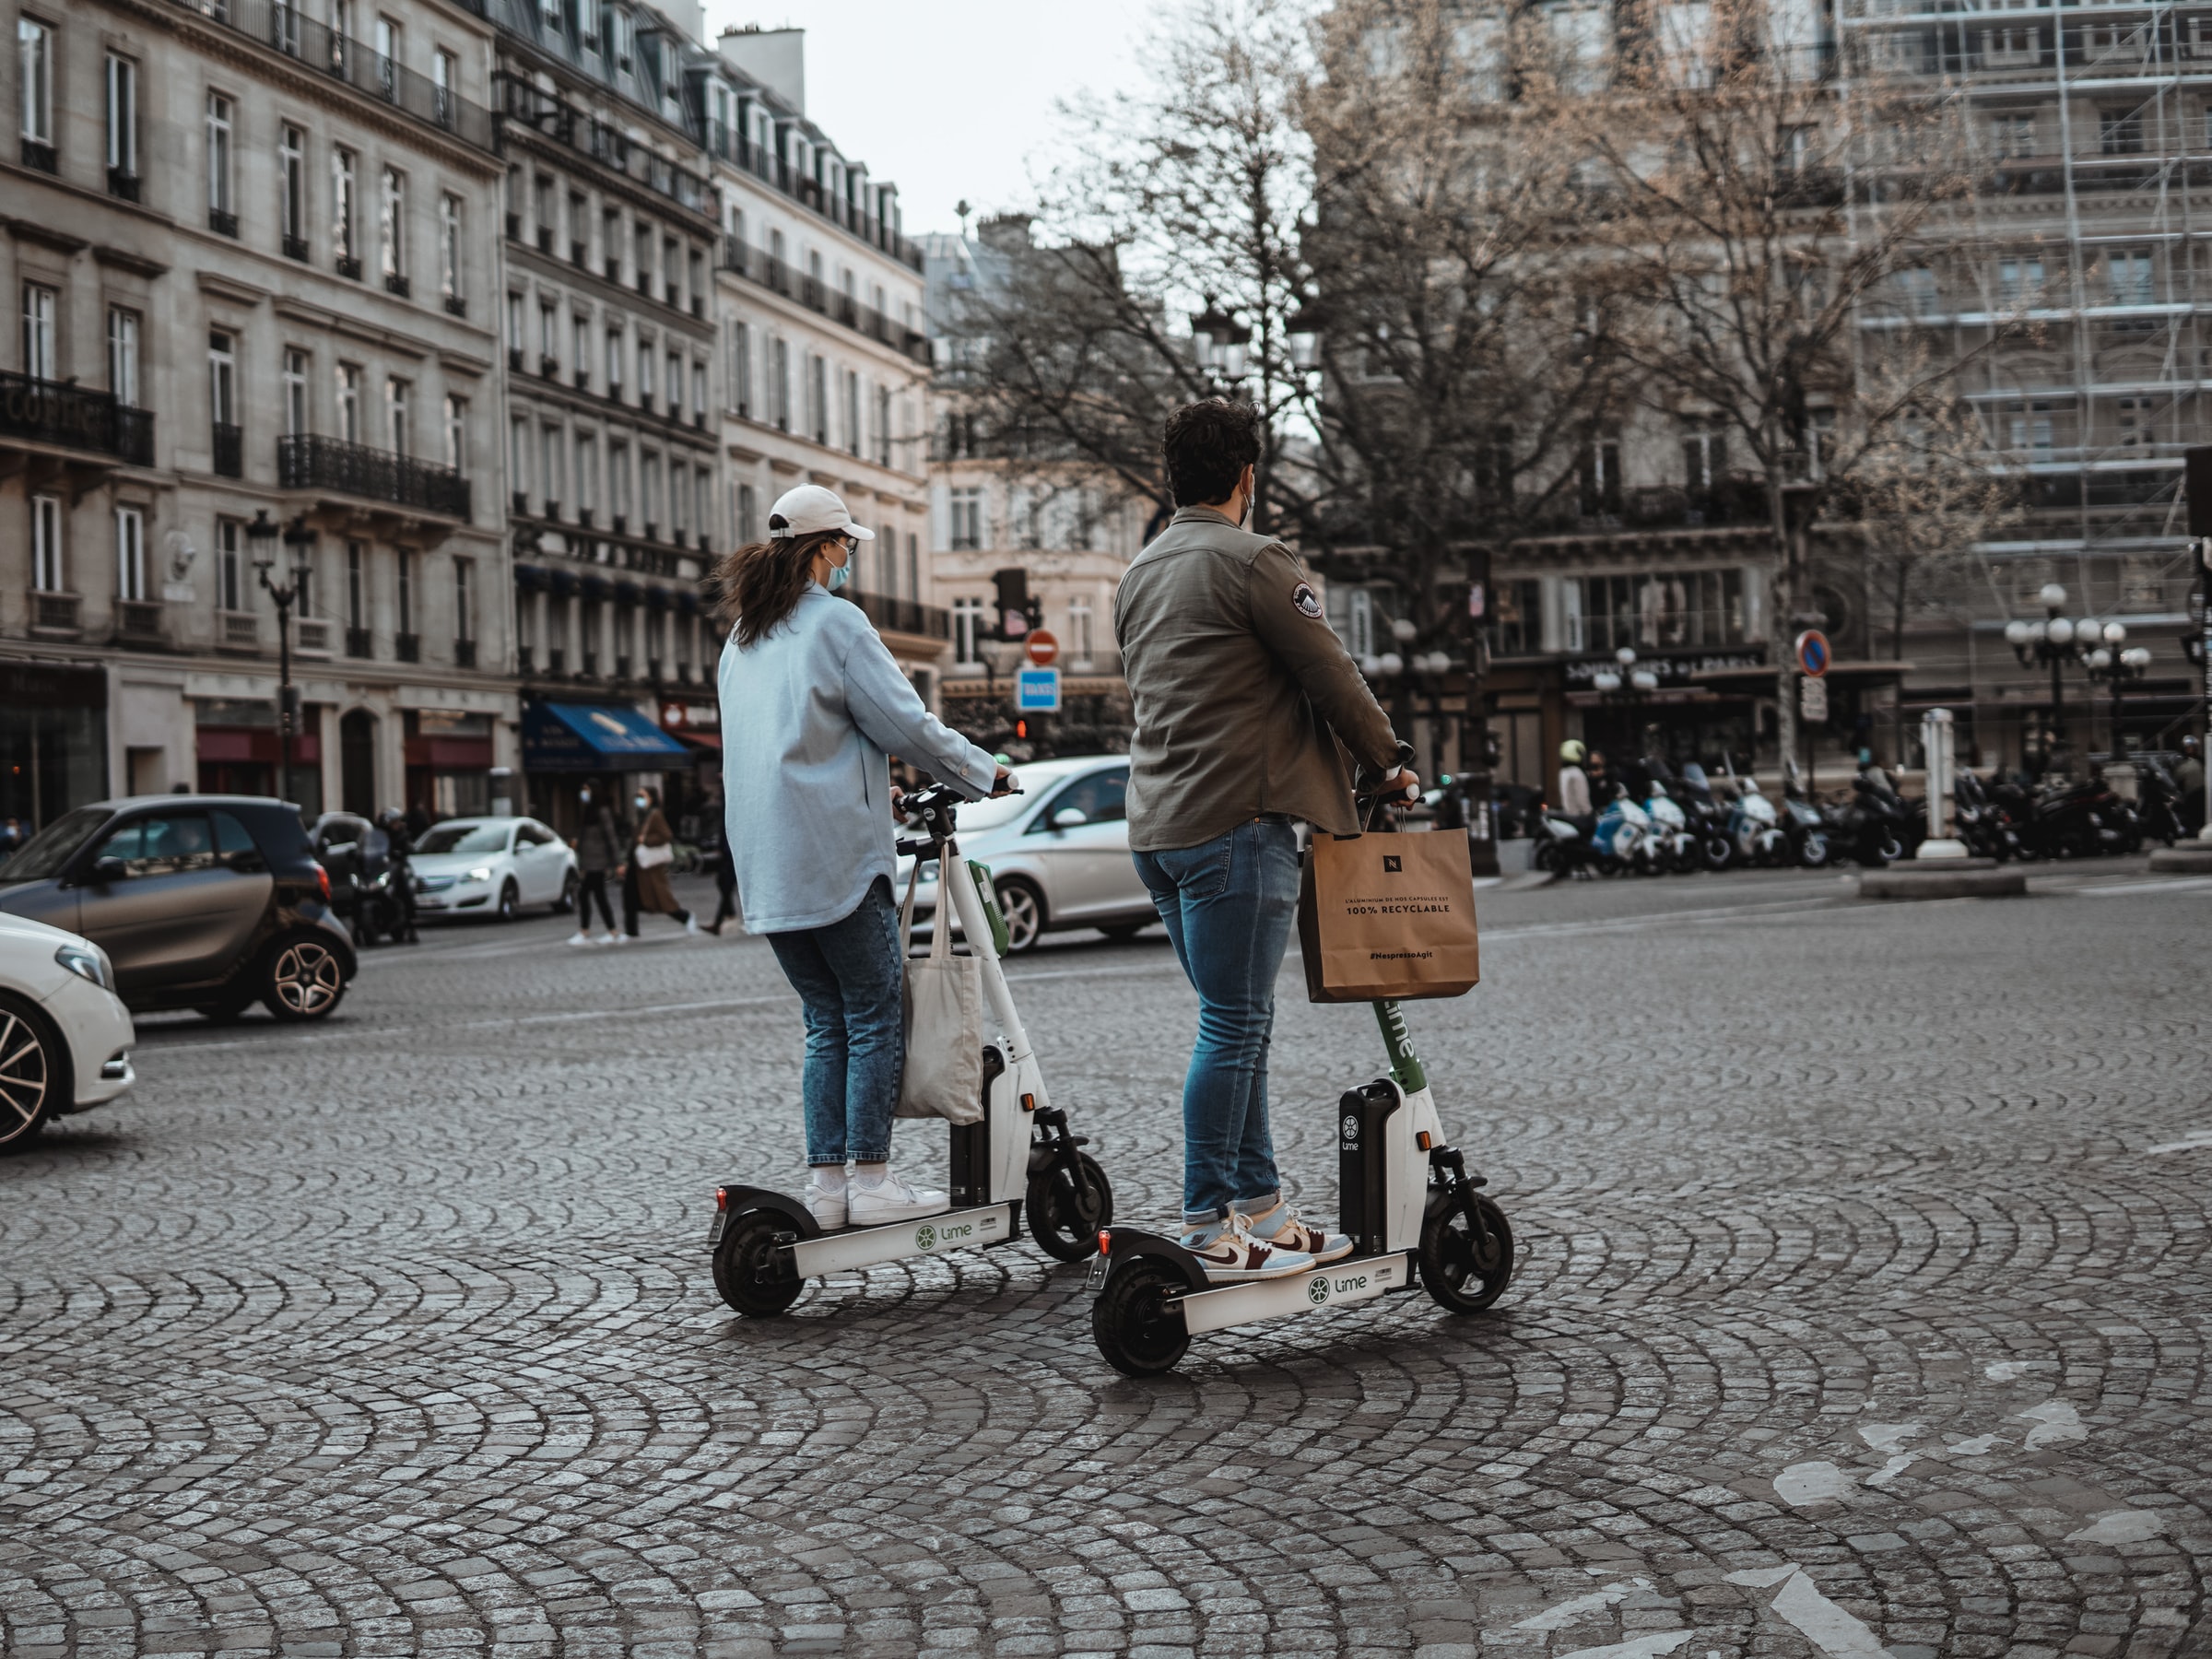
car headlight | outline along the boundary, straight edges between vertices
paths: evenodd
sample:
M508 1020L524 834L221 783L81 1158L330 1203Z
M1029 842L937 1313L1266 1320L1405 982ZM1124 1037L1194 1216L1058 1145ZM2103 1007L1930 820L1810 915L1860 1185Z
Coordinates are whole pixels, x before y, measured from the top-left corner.
M60 966L105 990L112 992L114 988L112 966L104 952L94 945L72 943L57 947L54 959Z
M493 872L489 866L479 866L466 871L464 879L472 882L488 882L492 877Z

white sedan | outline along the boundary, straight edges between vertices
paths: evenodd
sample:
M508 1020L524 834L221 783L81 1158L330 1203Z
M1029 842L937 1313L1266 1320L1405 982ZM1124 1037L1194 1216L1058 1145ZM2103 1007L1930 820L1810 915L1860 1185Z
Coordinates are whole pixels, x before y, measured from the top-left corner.
M560 912L572 908L580 878L574 853L548 826L528 818L448 818L423 834L410 857L418 912L424 915L478 912L512 920L524 905L543 903Z
M28 918L0 914L0 1152L24 1145L53 1117L84 1111L119 1097L136 1082L130 1056L135 1032L131 1016L115 993L113 970L103 949L84 937Z
M1158 921L1158 914L1131 859L1125 809L1129 765L1127 756L1097 756L1031 762L1014 769L1023 794L962 805L957 814L961 855L990 866L997 902L1007 923L1010 952L1030 949L1045 932L1095 927L1111 938L1126 938ZM937 904L935 863L925 862L914 903L917 922L933 915ZM896 898L902 898L912 860L900 861Z

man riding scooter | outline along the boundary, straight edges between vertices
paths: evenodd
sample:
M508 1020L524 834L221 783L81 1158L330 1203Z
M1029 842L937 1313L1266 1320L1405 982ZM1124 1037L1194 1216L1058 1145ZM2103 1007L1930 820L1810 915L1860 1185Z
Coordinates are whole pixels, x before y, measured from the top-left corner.
M1277 978L1295 916L1300 877L1297 823L1347 835L1359 828L1339 744L1396 795L1418 789L1418 776L1398 767L1398 739L1288 550L1276 538L1244 530L1256 489L1257 417L1250 406L1215 397L1181 407L1168 418L1162 449L1177 512L1122 578L1114 623L1135 712L1127 809L1132 855L1200 1002L1198 1034L1184 1085L1185 1172L1182 1243L1218 1283L1277 1277L1343 1257L1353 1241L1302 1222L1281 1194L1267 1124L1267 1057Z

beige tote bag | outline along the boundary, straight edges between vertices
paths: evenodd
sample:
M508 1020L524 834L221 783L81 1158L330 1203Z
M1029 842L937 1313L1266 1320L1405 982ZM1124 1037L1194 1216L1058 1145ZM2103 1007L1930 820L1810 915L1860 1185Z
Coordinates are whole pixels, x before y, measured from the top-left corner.
M903 1118L941 1117L961 1126L981 1121L983 1035L982 961L978 956L955 956L951 947L952 908L947 877L965 877L966 868L956 859L941 869L937 909L929 955L919 959L909 956L913 901L921 860L917 860L901 905L899 935L903 964L905 1055L896 1116Z

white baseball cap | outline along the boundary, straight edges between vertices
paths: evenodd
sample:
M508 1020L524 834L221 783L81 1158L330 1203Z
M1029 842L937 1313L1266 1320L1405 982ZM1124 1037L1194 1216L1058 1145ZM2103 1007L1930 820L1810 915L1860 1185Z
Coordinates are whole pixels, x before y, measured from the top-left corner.
M794 488L777 499L770 510L768 535L772 539L791 538L822 532L840 531L859 540L875 540L875 532L853 523L846 506L838 495L827 488L810 484Z

